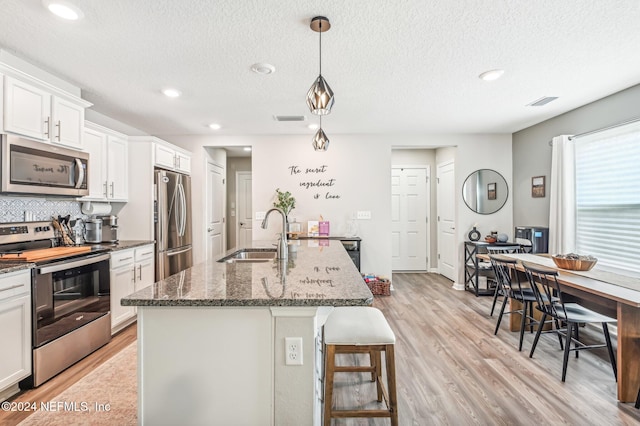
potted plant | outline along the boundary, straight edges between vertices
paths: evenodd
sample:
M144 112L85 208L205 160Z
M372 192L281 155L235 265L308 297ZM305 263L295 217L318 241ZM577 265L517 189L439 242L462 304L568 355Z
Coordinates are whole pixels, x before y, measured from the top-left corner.
M288 215L295 207L296 200L289 191L283 192L278 188L276 189L277 201L273 203L273 207L280 208L284 212L288 223Z
M296 238L301 232L300 223L295 222L295 218L291 223L289 219L289 214L295 207L296 200L289 191L284 192L277 188L276 191L277 201L273 203L273 206L281 209L285 213L287 225L287 234L289 238Z

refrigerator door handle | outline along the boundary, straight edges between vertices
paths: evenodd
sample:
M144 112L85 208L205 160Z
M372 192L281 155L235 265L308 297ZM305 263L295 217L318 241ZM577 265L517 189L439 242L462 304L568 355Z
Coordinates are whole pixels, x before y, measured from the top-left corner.
M193 249L190 247L187 248L182 250L169 252L166 253L166 256L169 257L184 253L189 251Z
M186 201L186 195L182 183L178 183L178 191L180 199L180 217L179 221L180 221L178 229L179 229L179 236L183 237L185 235L186 227L186 208L187 210Z
M167 245L166 239L167 237L165 228L167 219L166 215L167 197L167 193L166 184L162 181L163 176L162 172L158 171L156 173L156 206L155 206L157 213L157 233L156 237L158 240L158 250L161 251L165 249Z

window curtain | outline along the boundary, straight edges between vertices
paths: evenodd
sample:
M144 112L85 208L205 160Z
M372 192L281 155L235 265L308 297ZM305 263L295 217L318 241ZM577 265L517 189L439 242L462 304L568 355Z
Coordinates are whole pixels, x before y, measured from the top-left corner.
M575 183L575 149L569 135L563 135L552 138L552 157L550 183L550 208L549 231L549 254L563 254L575 252L576 230L576 215L575 202L576 198Z

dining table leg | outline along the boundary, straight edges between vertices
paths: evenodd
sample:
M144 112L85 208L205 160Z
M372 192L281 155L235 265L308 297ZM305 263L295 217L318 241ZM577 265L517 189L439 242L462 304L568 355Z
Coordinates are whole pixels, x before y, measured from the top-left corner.
M618 400L621 402L635 402L640 386L640 308L620 303L617 304L617 324L618 330L617 353L618 375Z

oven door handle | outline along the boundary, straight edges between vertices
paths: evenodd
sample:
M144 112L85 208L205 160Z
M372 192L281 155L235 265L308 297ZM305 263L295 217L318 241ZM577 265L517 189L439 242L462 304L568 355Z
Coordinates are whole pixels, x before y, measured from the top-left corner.
M48 265L37 269L38 274L47 274L67 270L72 268L84 266L99 262L110 258L110 253L105 253L107 254L102 254L72 261L64 261L58 262L54 264Z

